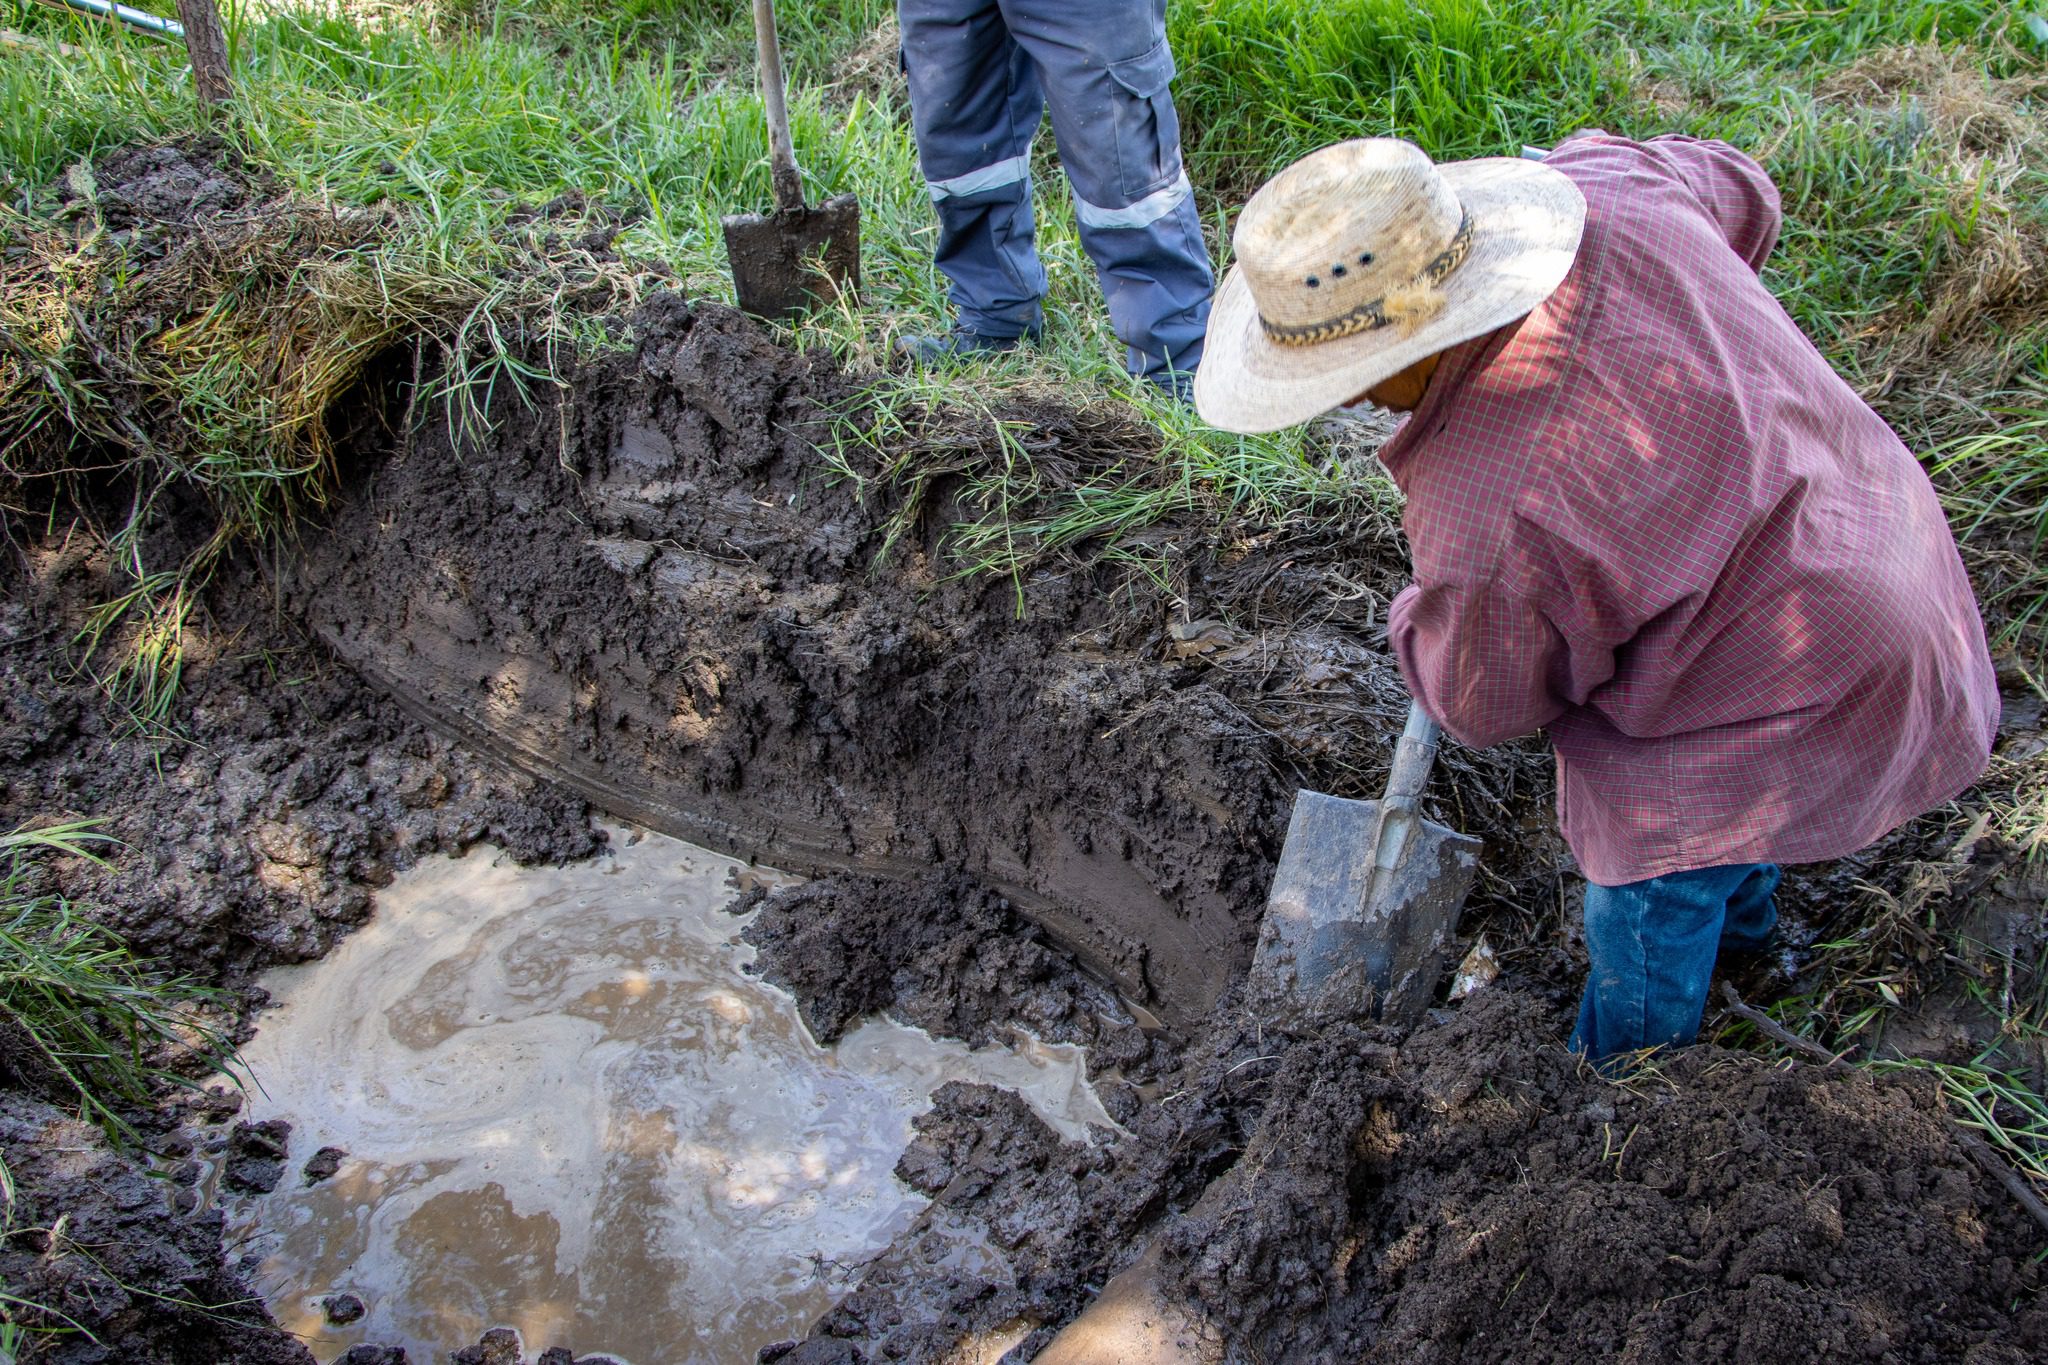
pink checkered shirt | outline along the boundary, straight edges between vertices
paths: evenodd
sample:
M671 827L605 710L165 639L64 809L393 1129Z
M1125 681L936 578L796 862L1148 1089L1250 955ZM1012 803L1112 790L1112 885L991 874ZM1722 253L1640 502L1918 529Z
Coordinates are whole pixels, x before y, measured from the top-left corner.
M1594 135L1567 143L1548 159L1584 191L1589 211L1579 256L1560 290L1524 320L1446 352L1419 408L1381 453L1403 491L1416 580L1391 607L1390 639L1410 688L1455 737L1480 747L1546 727L1560 759L1560 824L1586 876L1607 885L1731 862L1811 862L1845 855L1958 793L1985 769L2000 702L1977 605L1934 490L1910 451L1834 372L1756 278L1782 221L1777 191L1757 164L1725 144L1669 136L1644 143Z

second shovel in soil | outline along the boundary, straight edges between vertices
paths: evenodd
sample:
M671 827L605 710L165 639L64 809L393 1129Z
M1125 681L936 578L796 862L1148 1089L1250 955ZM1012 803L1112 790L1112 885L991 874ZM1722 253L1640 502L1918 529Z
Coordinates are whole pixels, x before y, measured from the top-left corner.
M812 208L806 205L789 126L783 69L772 0L754 0L760 87L768 124L775 210L771 213L728 215L721 220L739 307L773 322L787 320L813 300L858 297L860 287L859 202L853 194L840 195Z
M1372 1017L1399 1024L1413 1023L1427 1009L1442 971L1443 957L1477 868L1481 841L1422 818L1418 805L1436 755L1441 729L1413 702L1380 801L1351 800L1299 790L1271 889L1248 986L1253 1006L1277 1021L1308 1023Z

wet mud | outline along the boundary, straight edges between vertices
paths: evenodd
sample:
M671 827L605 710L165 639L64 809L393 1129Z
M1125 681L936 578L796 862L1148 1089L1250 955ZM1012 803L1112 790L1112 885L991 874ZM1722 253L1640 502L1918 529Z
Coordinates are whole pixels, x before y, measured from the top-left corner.
M1338 1038L1305 1040L1282 1059L1247 1149L1202 1216L1171 1227L1164 1238L1171 1282L1227 1333L1233 1359L1440 1361L1722 1360L1960 1360L2017 1365L2048 1350L2048 1310L2040 1303L2039 1230L1961 1150L1931 1078L1834 1073L1698 1046L1618 1086L1598 1078L1558 1046L1562 1014L1522 991L1495 987L1391 1049Z
M1053 559L1020 580L957 577L937 544L960 513L961 473L934 475L904 526L903 494L872 483L865 494L828 458L838 413L859 423L858 395L825 361L780 349L732 309L658 296L636 316L637 351L590 367L566 394L530 412L507 403L502 436L482 447L458 446L442 427L363 462L328 523L283 570L285 597L342 661L464 741L575 787L600 807L737 856L765 855L804 875L845 869L897 878L954 866L991 887L1136 1002L1185 1027L1201 1021L1247 956L1296 785L1358 793L1382 780L1404 702L1389 660L1334 616L1325 581L1295 567L1295 557L1354 582L1386 580L1399 554L1388 540L1308 551L1282 538L1228 565L1201 553L1177 602L1122 568ZM1519 791L1541 798L1548 764L1529 751L1454 759L1437 796L1449 819L1501 833L1520 824ZM1046 469L1083 470L1157 449L1158 437L1128 416L1040 407L1016 412ZM1228 598L1269 624L1190 646L1187 621ZM1512 877L1555 877L1550 848L1517 837L1501 867Z
M1558 1046L1577 973L1568 867L1547 814L1549 759L1538 746L1447 756L1431 813L1489 842L1466 933L1488 925L1508 966L1501 982L1407 1036L1357 1027L1292 1038L1235 1003L1294 787L1367 795L1380 783L1404 702L1372 613L1403 575L1392 538L1261 527L1222 550L1179 549L1171 596L1083 558L1049 559L1018 583L955 579L939 550L973 445L908 509L878 481L862 497L828 456L835 412L859 413L856 386L824 361L780 349L731 311L666 297L639 314L636 350L586 367L565 390L502 406L499 434L479 445L430 420L407 432L398 389L367 391L334 424L345 458L336 499L298 544L224 570L209 593L170 728L135 730L80 668L77 626L116 583L89 535L51 535L49 517L9 523L18 567L0 611L0 819L103 815L129 846L107 869L62 862L40 874L173 965L241 987L261 968L318 957L370 914L378 890L422 856L490 841L531 862L583 857L601 847L591 807L815 880L750 898L760 972L792 991L819 1036L844 1036L878 1013L974 1042L1017 1028L1088 1047L1115 1140L1071 1141L999 1087L943 1085L894 1166L928 1206L805 1333L762 1354L786 1362L1027 1360L1148 1245L1234 1360L1851 1358L2001 1364L2044 1357L2038 1229L1966 1154L1924 1080L1827 1073L1702 1046L1619 1088L1582 1070ZM149 1129L167 1182L35 1106L34 1077L14 1077L0 1144L21 1188L17 1230L66 1213L136 1258L108 1281L236 1310L181 1315L104 1284L19 1231L0 1254L8 1284L50 1293L96 1332L54 1342L56 1361L305 1361L295 1341L263 1328L192 1185L235 1142L231 1100L174 1104ZM1015 413L1048 471L1085 471L1157 448L1129 418L1044 405ZM1919 827L1866 857L1795 879L1787 901L1825 904L1829 935L1855 934L1847 888L1889 859L1928 858L1954 833ZM553 1343L490 1333L460 1358L509 1365ZM288 1139L279 1189L302 1186L320 1134Z
M1109 1123L1085 1081L1081 1051L1027 1040L975 1050L871 1017L827 1050L803 1032L788 996L746 975L740 922L722 912L737 879L762 873L663 836L616 831L606 856L563 868L521 868L485 849L416 866L381 894L377 917L319 962L264 975L274 1000L242 1054L276 1166L262 1198L227 1197L230 1240L261 1262L255 1277L279 1321L329 1362L357 1343L404 1346L418 1359L506 1324L528 1342L604 1350L635 1363L739 1361L810 1323L918 1216L924 1201L890 1173L932 1091L958 1077L1003 1085L1070 1141ZM285 1165L285 1119L293 1152L343 1150L330 1180L276 1183ZM954 1254L972 1260L979 1243L964 1239Z

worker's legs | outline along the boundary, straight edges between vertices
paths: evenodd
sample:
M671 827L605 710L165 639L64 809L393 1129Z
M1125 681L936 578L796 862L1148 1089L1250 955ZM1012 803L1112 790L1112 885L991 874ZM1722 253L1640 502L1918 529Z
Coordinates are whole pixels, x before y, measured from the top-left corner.
M1010 36L995 0L898 0L903 55L921 164L941 224L935 263L948 279L959 328L988 337L1013 338L1040 330L1046 277L1034 248L1029 176L1030 146L1041 119L1042 99L1034 64Z
M1082 244L1096 265L1115 333L1126 345L1130 371L1167 384L1181 371L1181 386L1199 362L1214 282L1198 211L1182 162L1178 119L1168 86L1175 69L1165 34L1165 0L1000 0L1009 32L1038 66L1063 166L1073 191Z
M1730 897L1721 938L1723 950L1758 951L1768 946L1777 922L1775 893L1781 879L1781 871L1775 864L1755 865L1750 874Z
M1587 885L1585 933L1591 968L1570 1046L1598 1061L1653 1047L1692 1043L1702 1018L1710 977L1725 928L1737 928L1742 939L1761 943L1776 915L1770 899L1778 873L1768 865L1736 864L1683 872L1617 886ZM1740 927L1727 923L1739 903Z

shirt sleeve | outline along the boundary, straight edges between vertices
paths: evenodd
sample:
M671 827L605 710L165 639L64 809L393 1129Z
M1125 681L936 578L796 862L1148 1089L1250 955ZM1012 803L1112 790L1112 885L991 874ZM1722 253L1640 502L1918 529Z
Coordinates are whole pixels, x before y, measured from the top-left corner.
M1571 671L1570 649L1561 633L1539 610L1518 596L1495 587L1417 584L1404 588L1390 608L1389 637L1407 685L1429 715L1467 746L1485 747L1530 733L1551 722L1566 709L1560 686Z
M1656 137L1644 145L1687 185L1720 229L1730 245L1753 271L1759 271L1775 246L1782 222L1781 194L1757 161L1724 142L1673 134Z

